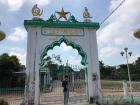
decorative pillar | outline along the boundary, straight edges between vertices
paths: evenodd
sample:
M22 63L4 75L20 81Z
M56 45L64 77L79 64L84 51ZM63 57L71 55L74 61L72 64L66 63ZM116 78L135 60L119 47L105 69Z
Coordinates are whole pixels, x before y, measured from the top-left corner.
M123 81L123 85L124 95L124 99L126 99L127 101L128 97L128 89L127 82L125 81Z

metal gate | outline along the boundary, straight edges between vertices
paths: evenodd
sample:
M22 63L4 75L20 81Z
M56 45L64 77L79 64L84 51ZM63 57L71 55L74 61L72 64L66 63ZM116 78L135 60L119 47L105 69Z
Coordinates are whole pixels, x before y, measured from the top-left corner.
M87 99L87 74L86 69L84 67L80 67L75 65L69 65L67 64L66 66L62 65L56 70L51 71L46 69L40 71L40 91L41 89L40 103L49 103L54 102L58 104L58 103L62 103L63 99L63 92L62 81L64 80L64 76L67 75L68 75L69 93L69 97L70 95L69 101L70 103L80 101L86 101Z

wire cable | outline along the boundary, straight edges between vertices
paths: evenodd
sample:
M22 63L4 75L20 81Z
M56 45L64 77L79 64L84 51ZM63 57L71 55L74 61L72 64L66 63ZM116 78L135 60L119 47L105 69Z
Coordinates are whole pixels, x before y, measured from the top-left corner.
M120 7L121 5L122 7L122 4L127 0L125 0L121 1L121 3L108 15L102 22L101 20L100 26L109 18L111 17L113 13L117 11Z

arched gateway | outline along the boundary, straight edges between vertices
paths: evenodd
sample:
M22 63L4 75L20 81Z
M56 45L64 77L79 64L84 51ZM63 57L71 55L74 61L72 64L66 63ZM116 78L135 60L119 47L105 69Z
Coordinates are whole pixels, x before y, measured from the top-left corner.
M40 99L39 78L39 72L40 68L44 65L45 61L44 58L47 54L47 51L57 45L59 46L62 42L66 43L68 46L72 46L73 48L78 50L78 52L82 57L81 64L87 67L87 82L88 82L87 86L88 90L87 95L88 93L88 99L89 103L92 103L96 93L97 94L101 97L101 93L97 90L101 88L100 83L100 76L98 58L97 44L96 35L96 31L99 27L99 23L91 22L89 18L91 18L87 12L87 7L85 12L84 13L85 22L78 22L73 15L70 14L68 20L66 16L70 12L64 12L63 8L60 12L56 12L59 16L58 18L56 14L51 15L51 17L47 20L43 20L37 17L35 17L31 20L25 20L24 23L26 29L28 33L27 46L27 65L26 63L28 73L27 74L27 78L25 92L25 101L26 105L39 105L40 103ZM65 19L65 21L60 21L61 17ZM98 75L98 80L94 77L97 77ZM35 13L32 15L37 16ZM96 80L97 82L94 81ZM98 88L97 87L98 84Z

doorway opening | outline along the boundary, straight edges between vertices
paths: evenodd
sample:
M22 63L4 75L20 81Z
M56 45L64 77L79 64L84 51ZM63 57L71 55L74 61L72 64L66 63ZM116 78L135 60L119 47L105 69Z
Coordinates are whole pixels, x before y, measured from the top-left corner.
M87 70L85 66L86 62L86 55L85 53L80 46L72 42L70 42L64 38L63 38L58 41L56 41L46 47L45 48L41 56L40 71L40 103L55 103L53 104L63 103L63 91L62 82L64 79L65 75L69 76L68 77L69 89L69 102L72 103L83 101L87 101L88 100L88 96L87 79Z

